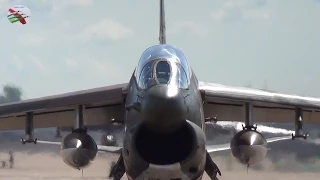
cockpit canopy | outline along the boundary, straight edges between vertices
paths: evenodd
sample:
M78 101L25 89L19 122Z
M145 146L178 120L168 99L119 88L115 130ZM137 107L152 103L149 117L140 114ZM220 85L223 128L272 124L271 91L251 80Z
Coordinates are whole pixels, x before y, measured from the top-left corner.
M157 45L149 48L143 53L141 57L137 68L136 69L136 77L138 84L139 88L145 89L158 84L164 84L176 86L178 88L187 88L189 84L190 78L190 71L185 57L181 51L174 47L169 45Z

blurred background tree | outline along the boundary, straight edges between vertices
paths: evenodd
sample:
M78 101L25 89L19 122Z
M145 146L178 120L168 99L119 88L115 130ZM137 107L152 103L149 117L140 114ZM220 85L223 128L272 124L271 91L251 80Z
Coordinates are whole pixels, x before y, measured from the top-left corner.
M0 95L0 104L7 103L11 102L20 101L22 97L22 89L19 87L15 85L11 84L7 84L2 87L3 88L3 92Z

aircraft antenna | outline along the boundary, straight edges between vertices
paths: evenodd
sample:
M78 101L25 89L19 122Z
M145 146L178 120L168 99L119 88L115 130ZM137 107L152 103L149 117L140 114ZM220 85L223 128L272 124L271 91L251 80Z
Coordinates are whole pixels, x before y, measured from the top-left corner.
M166 44L166 33L165 18L164 4L164 0L160 0L160 25L159 36L159 40L160 44Z

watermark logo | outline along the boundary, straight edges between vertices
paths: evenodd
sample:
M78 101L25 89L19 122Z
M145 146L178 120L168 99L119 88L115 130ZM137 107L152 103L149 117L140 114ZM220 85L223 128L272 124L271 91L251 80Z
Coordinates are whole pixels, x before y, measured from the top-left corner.
M31 17L31 13L30 9L23 5L16 5L13 7L9 8L7 15L8 20L13 24L15 23L24 24L22 25L27 24Z

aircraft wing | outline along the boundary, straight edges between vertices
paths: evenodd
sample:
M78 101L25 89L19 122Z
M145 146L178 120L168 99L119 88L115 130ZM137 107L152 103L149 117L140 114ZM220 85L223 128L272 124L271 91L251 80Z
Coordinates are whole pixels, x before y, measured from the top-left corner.
M111 146L97 145L98 149L98 151L102 152L106 152L120 154L122 149L122 147L118 146ZM57 145L61 146L61 142L59 142L45 141L37 140L37 143L44 144L50 144Z
M120 154L122 150L122 147L118 146L111 146L97 145L98 146L98 150L100 151L114 153Z
M16 130L25 128L25 117L27 112L33 112L33 127L36 128L61 127L74 127L76 118L75 107L78 105L84 105L84 125L92 125L109 124L113 118L123 122L124 114L124 93L126 93L127 83L124 84L120 84L85 90L51 96L40 98L8 103L0 105L0 131L7 130Z
M294 95L283 94L279 93L262 90L246 88L240 88L230 87L218 84L199 82L199 89L202 94L204 102L204 111L205 117L216 117L218 121L245 121L245 102L252 103L253 108L252 115L253 122L269 122L284 123L295 122L295 110L297 107L302 108L302 114L304 123L320 123L320 98L305 97Z
M225 143L227 144L211 145L206 146L206 148L208 152L209 153L228 150L230 149L230 143ZM268 143L270 143L278 141L287 140L292 138L292 136L281 136L283 137L278 137L270 138L266 139Z
M122 149L122 147L118 146L111 146L97 145L98 149L98 151L103 152L113 153L120 154ZM225 143L227 144L211 145L206 146L206 148L209 153L221 151L228 150L230 149L230 143ZM293 138L290 136L283 136L281 137L268 138L266 142L270 143L278 141L287 140ZM44 141L38 140L37 139L37 143L46 144L60 145L61 147L61 142Z

